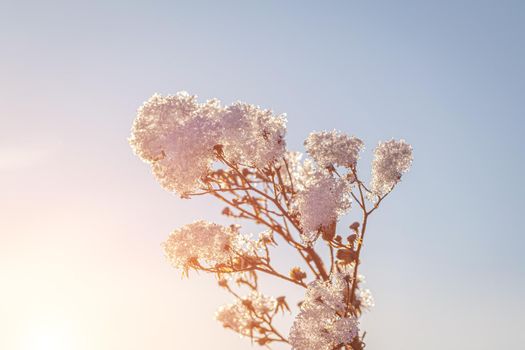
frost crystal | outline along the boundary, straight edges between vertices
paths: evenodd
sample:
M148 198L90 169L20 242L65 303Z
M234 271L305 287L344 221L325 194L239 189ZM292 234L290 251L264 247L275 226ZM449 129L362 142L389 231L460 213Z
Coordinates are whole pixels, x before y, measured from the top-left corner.
M168 238L163 244L164 251L167 258L174 267L186 269L192 264L196 262L214 265L230 261L235 253L238 243L238 234L237 230L231 227L225 227L217 224L204 221L198 221L184 226L171 233Z
M306 242L314 239L318 231L322 228L327 227L335 221L350 208L350 201L348 191L348 184L341 180L335 178L324 172L318 172L309 178L305 183L304 189L300 190L296 196L295 200L295 204L300 215L300 222L303 229L303 238Z
M307 151L320 167L325 168L331 166L340 166L349 167L354 166L359 158L359 153L362 149L364 145L360 139L335 131L329 132L312 132L305 141L305 146Z
M372 164L372 174L371 189L374 194L378 196L382 196L386 194L400 181L402 174L408 171L412 162L412 147L403 140L391 140L387 142L381 142L374 151L374 158Z
M245 336L251 336L266 314L271 313L276 310L277 302L275 298L266 296L257 292L252 292L252 293L233 304L225 305L219 308L219 309L216 313L216 318L225 328L229 328L238 333Z

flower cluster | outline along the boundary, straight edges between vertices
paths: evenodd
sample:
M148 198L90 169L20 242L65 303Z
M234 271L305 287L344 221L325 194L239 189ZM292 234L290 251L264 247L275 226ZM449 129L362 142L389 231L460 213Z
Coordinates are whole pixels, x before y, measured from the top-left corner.
M368 289L358 289L356 295L356 299L359 304L359 308L369 310L372 309L375 305L375 304L373 296L370 290Z
M286 147L285 139L286 125L285 115L273 116L271 110L263 110L256 106L238 102L227 108L220 117L221 138L218 143L223 144L223 150L226 158L235 163L251 165L259 168L263 168L271 161L280 159L284 154Z
M234 303L222 306L216 313L216 319L226 328L228 328L244 336L248 336L253 337L254 333L261 329L261 325L265 322L266 316L276 311L278 304L276 299L272 297L269 297L257 292L251 292L248 296L241 298Z
M364 145L360 139L335 131L312 132L304 142L308 157L304 158L301 153L286 150L286 120L284 115L278 115L254 105L238 102L223 107L217 98L199 104L196 97L180 91L175 95L153 95L138 111L129 141L135 153L150 165L161 186L186 198L210 194L225 205L221 213L229 218L242 219L265 229L256 239L240 233L240 225L224 226L204 221L197 221L173 231L163 244L164 253L171 264L185 273L194 270L215 274L221 287L236 298L236 302L222 307L215 314L221 324L263 346L278 342L290 344L295 350L327 350L344 349L363 350L365 345L359 330L359 318L364 310L372 308L374 301L370 291L361 287L364 281L359 272L363 243L370 216L412 164L412 147L402 140L381 142L374 151L371 185L367 187L359 177L357 163ZM274 298L259 293L262 274L305 289L305 296L287 338L272 321L279 311L290 311L285 295ZM275 264L273 252L283 243L298 253L302 268L294 264L291 269ZM351 207L360 211L359 219L346 228L337 222ZM247 289L251 292L243 298L237 289ZM324 253L318 249L322 244Z
M221 107L219 100L213 99L201 104L197 102L196 96L191 96L184 92L180 92L175 95L162 96L157 94L153 95L139 110L133 125L130 143L136 154L151 165L156 178L163 187L170 191L174 191L182 195L192 191L202 185L202 180L211 170L214 158L218 145L230 162L247 164L262 168L272 161L281 157L285 151L286 120L284 116L274 116L270 110L264 110L256 106L238 102L226 108Z
M196 222L186 225L172 232L163 244L164 251L167 258L174 267L178 268L187 269L195 265L203 263L214 266L218 264L223 264L232 260L239 249L238 239L239 235L235 227L225 227L217 224L204 221L196 221Z
M138 115L134 122L130 142L136 154L145 161L151 163L154 174L158 181L165 189L183 194L197 187L200 179L209 172L213 159L213 148L219 133L216 127L217 121L217 113L222 110L217 100L211 100L203 104L197 103L195 96L190 96L186 93L182 92L175 95L170 95L165 97L155 94L139 109Z
M313 161L309 158L303 159L303 155L301 152L293 151L287 151L279 162L274 165L279 171L284 184L291 189L293 189L292 193L304 190L307 184L316 174L318 172Z
M331 166L339 166L350 167L354 166L359 158L359 153L364 146L363 142L359 139L336 131L330 132L312 132L305 141L305 146L307 151L320 167L325 168Z
M339 179L335 178L326 172L319 171L308 177L303 189L298 192L295 198L295 204L300 217L300 222L303 229L303 240L310 243L317 235L320 230L336 222L338 218L348 210L350 206L350 201L348 189L349 184Z
M385 142L381 142L374 151L374 158L372 164L372 174L371 191L376 195L380 197L388 193L398 183L401 178L402 174L408 171L411 165L413 159L411 146L403 140L392 140Z
M304 300L301 305L300 312L296 318L290 332L290 342L294 350L308 350L312 349L327 350L331 350L352 342L359 332L357 318L349 313L349 304L348 300L350 293L352 282L351 275L346 273L335 273L329 281L322 281L318 280L311 283L308 287Z

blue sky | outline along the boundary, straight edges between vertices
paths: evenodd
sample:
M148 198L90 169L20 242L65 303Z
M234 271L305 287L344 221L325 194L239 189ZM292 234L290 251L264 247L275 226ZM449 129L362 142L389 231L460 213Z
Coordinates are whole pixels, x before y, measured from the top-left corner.
M27 324L58 317L85 340L85 348L162 349L248 348L249 342L222 330L212 318L213 310L228 298L212 288L212 282L202 276L185 281L164 262L159 244L171 230L200 217L217 218L216 207L205 201L183 201L159 188L146 166L134 157L126 141L137 107L154 92L167 93L186 90L205 99L217 96L226 104L238 99L287 113L289 148L302 150L302 142L310 131L338 129L362 138L367 145L362 170L368 172L371 152L378 141L402 137L414 146L414 167L373 219L365 247L364 270L378 306L363 320L370 349L518 349L525 340L521 330L525 288L524 227L522 217L524 155L525 47L525 3L518 1L149 1L46 1L0 1L0 122L0 212L0 276L1 280L0 325L11 331L0 335L4 348L23 349L19 340L30 335ZM209 337L195 337L200 327Z

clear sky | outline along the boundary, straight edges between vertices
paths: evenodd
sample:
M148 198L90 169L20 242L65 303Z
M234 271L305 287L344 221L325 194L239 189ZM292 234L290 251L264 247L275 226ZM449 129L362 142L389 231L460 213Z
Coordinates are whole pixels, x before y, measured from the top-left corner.
M238 99L288 113L288 145L301 151L303 140L311 130L338 129L362 138L368 144L362 167L367 170L371 151L379 139L404 138L414 146L415 160L411 171L372 220L365 248L364 269L377 306L363 321L369 349L409 350L468 349L521 349L524 343L525 275L523 203L525 67L525 1L482 1L261 1L0 1L0 330L0 349L39 350L247 349L250 342L224 329L212 319L216 307L230 299L202 274L185 281L165 262L159 244L172 229L199 218L218 219L217 207L205 200L183 201L159 188L146 165L133 155L126 141L137 107L154 92L171 93L184 89L205 99L217 96L227 104Z

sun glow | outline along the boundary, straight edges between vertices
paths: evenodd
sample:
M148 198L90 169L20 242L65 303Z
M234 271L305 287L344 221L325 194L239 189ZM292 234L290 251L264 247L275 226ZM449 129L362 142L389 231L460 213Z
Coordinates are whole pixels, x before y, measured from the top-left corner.
M75 338L67 324L63 323L63 324L56 323L54 324L42 324L29 331L24 340L23 350L69 350L76 349Z

